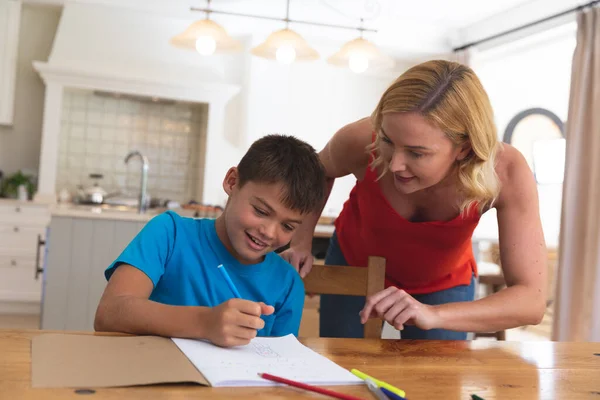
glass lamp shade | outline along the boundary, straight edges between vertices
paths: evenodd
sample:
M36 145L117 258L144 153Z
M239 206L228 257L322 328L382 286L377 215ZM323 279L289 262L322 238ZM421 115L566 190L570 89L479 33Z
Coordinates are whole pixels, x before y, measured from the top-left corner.
M277 60L282 63L290 63L294 61L307 61L316 60L320 57L317 51L310 47L306 41L297 33L287 28L271 33L264 42L252 49L251 53L256 56L273 60Z
M363 72L369 68L391 68L394 64L394 60L380 51L372 42L362 38L357 38L344 44L340 50L328 58L327 62L333 65L343 67L348 67L353 71L357 73Z
M211 20L207 19L203 19L194 22L183 32L170 39L170 44L176 47L197 51L201 54L208 55L215 53L225 53L238 51L242 49L241 43L230 37L222 26Z

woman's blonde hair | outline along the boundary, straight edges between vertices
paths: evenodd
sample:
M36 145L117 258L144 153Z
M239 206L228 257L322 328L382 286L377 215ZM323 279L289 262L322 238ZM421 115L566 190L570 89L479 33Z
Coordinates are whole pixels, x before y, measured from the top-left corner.
M493 204L500 190L500 184L495 169L495 158L500 145L498 141L490 101L482 85L472 69L459 63L442 60L433 60L414 66L402 74L384 93L371 117L377 135L374 142L366 148L375 155L372 165L374 169L381 168L379 179L385 174L387 167L383 165L385 161L379 151L381 140L381 128L383 116L389 113L416 112L425 117L428 121L441 129L453 143L459 146L469 142L472 149L465 158L457 162L458 177L461 187L462 200L458 206L462 214L470 209L476 203L480 213Z

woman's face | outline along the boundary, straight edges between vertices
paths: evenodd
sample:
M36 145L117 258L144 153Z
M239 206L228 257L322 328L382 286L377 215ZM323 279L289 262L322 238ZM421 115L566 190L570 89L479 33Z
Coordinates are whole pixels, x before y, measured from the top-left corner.
M403 193L408 194L432 187L443 181L452 171L456 161L464 158L470 152L470 146L457 146L450 140L442 130L429 122L421 115L417 113L390 113L384 115L382 120L380 150L383 158L393 176L396 189Z

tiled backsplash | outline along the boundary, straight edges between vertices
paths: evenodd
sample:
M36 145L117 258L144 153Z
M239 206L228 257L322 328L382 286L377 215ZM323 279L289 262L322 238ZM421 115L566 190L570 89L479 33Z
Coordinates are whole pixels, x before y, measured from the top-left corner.
M57 177L57 192L65 188L74 193L78 185L89 186L94 182L88 176L94 173L102 174L103 178L99 183L108 193L119 192L134 196L139 192L141 168L139 159L132 159L127 166L123 161L130 150L138 150L149 159L148 192L151 197L176 200L182 202L197 198L197 188L202 188L202 176L208 108L207 104L195 104L177 103L169 104L126 98L119 98L87 92L69 91L64 94Z

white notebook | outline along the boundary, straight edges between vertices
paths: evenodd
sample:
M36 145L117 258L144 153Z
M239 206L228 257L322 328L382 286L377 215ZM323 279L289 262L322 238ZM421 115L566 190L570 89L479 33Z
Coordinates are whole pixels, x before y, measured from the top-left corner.
M222 348L205 341L187 339L173 338L172 340L202 374L212 387L257 386L270 386L278 384L261 378L258 373L267 373L307 384L320 385L342 385L363 384L364 382L343 368L300 343L292 334L282 337L254 338L249 345L230 348Z

